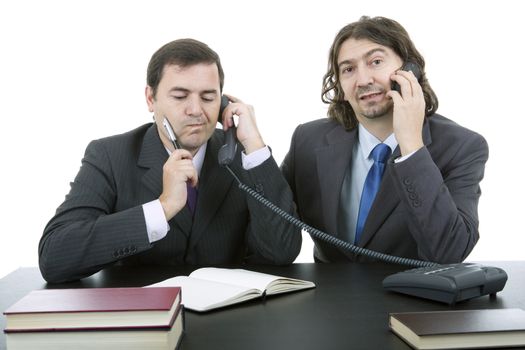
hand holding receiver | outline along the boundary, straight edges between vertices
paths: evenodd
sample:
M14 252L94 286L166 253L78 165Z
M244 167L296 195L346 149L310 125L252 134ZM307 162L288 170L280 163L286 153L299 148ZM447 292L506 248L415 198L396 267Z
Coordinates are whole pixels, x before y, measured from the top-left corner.
M418 83L421 78L421 72L419 68L415 63L408 61L402 66L400 70L408 72L412 72L418 81ZM396 80L393 80L391 84L391 90L397 91L399 94L403 94L402 93L401 87Z
M234 122L233 125L229 127L225 127L225 142L223 146L219 149L218 156L218 160L219 164L223 166L231 164L235 156L236 151L237 147L235 138L236 128ZM224 125L223 117L224 111L229 104L229 100L228 97L223 95L221 98L221 102L219 115L218 120Z
M422 138L422 129L425 113L425 102L422 88L419 82L421 75L418 66L408 61L401 69L395 72L391 77L392 81L392 90L386 94L391 97L394 103L393 114L393 130L400 147L402 155L407 155L419 149L424 146Z
M235 97L230 95L226 95L231 102L225 109L223 115L223 126L225 131L234 126L233 116L238 115L238 124L237 126L236 135L239 141L244 147L246 154L248 154L265 146L256 124L255 117L255 113L253 107L244 103Z
M159 200L163 208L167 221L174 217L186 205L187 197L187 183L194 187L198 185L198 178L197 171L192 162L192 156L187 150L181 149L176 149L171 155L163 167L163 191L160 195Z

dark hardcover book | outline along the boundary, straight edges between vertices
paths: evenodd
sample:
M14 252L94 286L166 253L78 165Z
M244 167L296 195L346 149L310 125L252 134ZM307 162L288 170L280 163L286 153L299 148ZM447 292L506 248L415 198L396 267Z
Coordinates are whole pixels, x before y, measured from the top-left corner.
M490 309L486 310L464 310L421 312L391 313L389 319L389 328L415 349L457 349L525 346L525 311L521 309Z
M51 330L100 329L137 328L171 328L181 301L181 289L177 287L165 287L163 288L104 288L82 289L58 289L36 290L29 293L5 311L6 323L5 333L42 331Z

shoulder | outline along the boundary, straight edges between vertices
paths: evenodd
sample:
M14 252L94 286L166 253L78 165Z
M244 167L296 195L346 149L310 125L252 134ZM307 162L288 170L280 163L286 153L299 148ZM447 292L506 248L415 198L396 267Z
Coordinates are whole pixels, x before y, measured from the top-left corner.
M156 130L150 130L155 129L153 123L148 123L129 131L115 135L105 137L91 141L90 145L97 146L101 146L111 148L117 148L129 146L134 144L141 145L147 133L148 134Z
M143 139L146 133L153 125L153 123L148 123L131 130L123 133L110 136L94 140L95 143L107 144L127 142L138 139Z
M91 141L86 149L86 156L94 156L98 158L104 154L104 157L115 158L113 157L121 158L124 153L135 158L137 158L143 146L145 138L158 139L157 133L153 123L148 123L127 132L102 138ZM158 141L160 144L160 139Z
M449 136L452 137L457 137L459 136L464 137L483 138L483 136L478 133L463 126L439 114L434 114L427 119L431 131L433 135L437 135L445 137Z
M455 122L439 114L434 114L427 119L433 145L441 148L458 150L463 149L477 149L484 152L488 152L488 146L486 140L482 135Z
M295 130L293 136L293 142L310 141L319 142L327 137L334 132L339 133L346 133L344 127L337 122L327 118L322 118L298 125Z
M339 123L333 120L326 118L322 118L305 123L301 124L296 128L296 132L299 131L302 133L325 133L330 131L334 129L343 128Z

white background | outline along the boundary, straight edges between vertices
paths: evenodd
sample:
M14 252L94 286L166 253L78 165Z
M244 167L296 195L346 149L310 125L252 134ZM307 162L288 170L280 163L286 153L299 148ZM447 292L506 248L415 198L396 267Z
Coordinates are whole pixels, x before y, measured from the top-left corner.
M258 123L266 143L272 147L276 159L280 164L286 152L293 129L300 123L326 116L326 106L320 101L321 82L327 63L327 54L334 36L341 27L363 15L380 15L396 19L406 28L427 62L427 75L441 103L438 112L486 136L490 149L479 209L481 239L468 260L523 260L522 199L524 195L522 176L516 172L522 167L524 114L522 85L524 80L523 12L518 9L519 1L315 1L174 1L58 1L18 0L0 2L0 113L2 124L0 140L1 182L0 277L19 266L37 266L37 245L44 227L69 189L69 183L78 171L85 147L90 140L126 131L151 121L144 98L146 67L153 52L165 43L177 38L190 37L204 41L220 54L226 75L224 90L255 106ZM305 244L297 262L312 261L311 242L306 235Z

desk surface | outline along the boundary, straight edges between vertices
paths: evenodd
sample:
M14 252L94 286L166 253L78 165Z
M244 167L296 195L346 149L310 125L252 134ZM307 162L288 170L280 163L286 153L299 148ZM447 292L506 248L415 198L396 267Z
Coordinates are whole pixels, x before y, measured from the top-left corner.
M379 264L294 264L286 267L250 266L245 268L273 274L313 281L318 286L314 289L269 297L264 301L259 299L202 314L186 311L186 333L181 348L185 350L198 349L288 349L411 349L388 329L388 312L423 311L457 309L525 308L525 262L510 262L489 262L485 264L501 267L508 273L509 279L504 290L493 300L487 296L460 303L454 307L439 303L384 291L381 282L386 276L407 268L402 266ZM0 280L0 310L4 310L31 290L49 288L77 288L142 286L157 282L176 275L187 275L195 268L189 267L180 268L155 266L151 267L113 267L83 280L74 283L55 285L46 284L37 268L21 268ZM1 334L0 349L5 349L5 334ZM0 325L3 331L5 325L5 317L1 316Z

